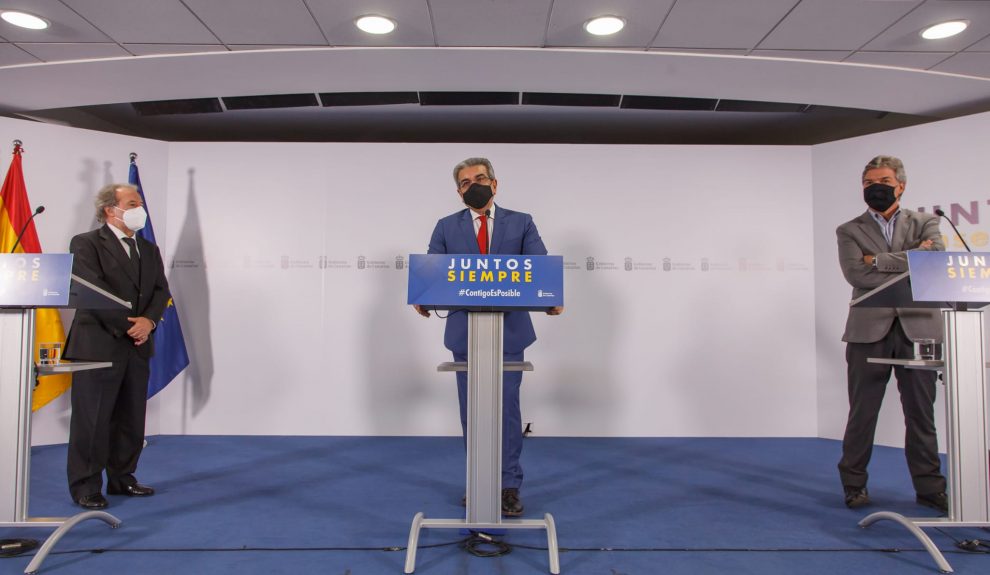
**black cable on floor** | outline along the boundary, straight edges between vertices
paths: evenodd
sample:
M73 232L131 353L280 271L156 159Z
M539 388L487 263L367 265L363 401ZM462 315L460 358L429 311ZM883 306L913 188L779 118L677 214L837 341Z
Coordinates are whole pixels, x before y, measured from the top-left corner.
M33 550L39 547L39 541L32 539L2 539L0 542L0 557L15 557Z
M503 541L491 535L481 532L472 532L471 536L466 539L462 542L462 548L471 554L478 557L495 557L507 555L511 552L512 547Z
M962 540L957 539L942 529L936 527L935 530L953 541L956 547L968 553L985 554L990 554L990 543L978 539Z
M698 548L680 547L560 547L559 552L615 552L620 553L631 552L694 553L739 553L743 552L764 553L897 553L908 552L927 553L925 548L739 548L717 547ZM119 549L99 548L51 551L50 555L68 555L85 553L100 554L104 553L209 552L403 552L407 550L405 546L382 547L252 547L245 546L236 548L123 548ZM518 544L510 544L490 538L493 540L480 539L490 545L499 545L537 551L547 551L547 547ZM417 549L428 549L460 545L466 549L470 538L428 545L420 545ZM945 554L972 554L970 550L941 550ZM497 555L478 555L482 556L499 556ZM0 559L12 558L0 556ZM987 545L981 541L979 545ZM499 554L504 555L507 551Z

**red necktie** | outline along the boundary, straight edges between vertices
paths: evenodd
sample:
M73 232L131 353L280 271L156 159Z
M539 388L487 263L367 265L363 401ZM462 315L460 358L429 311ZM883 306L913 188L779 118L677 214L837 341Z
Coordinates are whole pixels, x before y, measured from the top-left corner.
M477 238L480 254L488 254L488 234L487 217L484 215L480 215L480 226Z

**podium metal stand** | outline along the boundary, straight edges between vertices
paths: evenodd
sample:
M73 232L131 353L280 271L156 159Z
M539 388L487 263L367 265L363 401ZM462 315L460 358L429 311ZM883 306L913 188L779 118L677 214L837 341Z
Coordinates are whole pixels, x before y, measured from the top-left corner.
M560 573L556 527L551 513L545 513L542 519L502 519L501 509L503 371L533 371L531 362L503 362L503 309L542 310L562 303L563 265L561 256L485 256L470 254L466 255L410 255L409 303L426 305L440 309L468 309L468 347L467 362L449 362L438 365L438 372L467 371L467 425L466 514L464 519L429 519L420 511L413 518L408 541L404 573L414 573L420 531L425 528L462 529L479 531L517 529L546 529L550 572L555 575ZM506 260L530 260L534 282L526 287L529 292L503 300L480 300L473 305L464 301L463 294L479 288L469 282L456 282L448 274L460 260L471 260L472 265L494 262L511 266ZM513 285L507 290L521 291L520 286Z
M947 465L946 474L948 485L948 513L946 517L932 518L909 518L897 513L886 511L872 513L859 522L859 526L865 528L879 521L891 520L905 527L920 541L943 574L954 571L941 552L921 528L926 527L990 527L990 472L987 441L988 421L984 349L986 345L983 312L967 309L970 305L981 307L987 303L954 304L954 309L942 310L944 333L943 360L913 360L870 358L868 362L909 368L943 371L946 392ZM925 308L950 306L946 301L916 301L908 290L910 273L903 273L853 302L849 306Z
M35 321L35 307L64 307L83 298L88 300L91 308L112 308L120 306L130 309L130 304L74 276L71 288L66 273L63 287L59 291L60 305L41 305L30 297L19 299L24 287L5 284L0 301L0 437L5 438L0 444L0 527L57 527L34 556L24 572L28 574L36 573L55 544L76 525L90 519L100 520L115 528L122 522L104 511L86 511L68 518L48 517L30 517L28 513L30 472L32 395L37 376L111 367L111 362L78 362L41 366L34 365ZM71 254L29 254L33 258L39 258L42 272L47 264L53 268L66 265L71 269ZM23 256L19 255L0 255L2 261Z

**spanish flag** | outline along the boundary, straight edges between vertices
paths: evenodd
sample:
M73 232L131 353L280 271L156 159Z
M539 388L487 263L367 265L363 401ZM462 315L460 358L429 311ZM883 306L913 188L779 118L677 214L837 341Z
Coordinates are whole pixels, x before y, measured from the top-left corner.
M16 253L41 253L41 248L37 233L33 222L28 223L32 212L27 194L22 171L21 146L15 143L12 161L0 192L0 253L10 253L14 247L19 233L27 223L27 227L16 248ZM39 361L39 343L48 343L61 342L64 346L65 334L58 310L50 308L37 308L35 319L36 330L35 345L35 362ZM36 410L45 405L66 391L71 386L71 374L61 374L41 377L33 395L32 410Z

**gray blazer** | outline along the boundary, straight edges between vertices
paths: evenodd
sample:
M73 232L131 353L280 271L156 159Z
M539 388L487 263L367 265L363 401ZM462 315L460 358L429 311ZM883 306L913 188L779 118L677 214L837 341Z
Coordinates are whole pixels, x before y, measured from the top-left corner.
M932 240L933 244L927 251L944 251L938 216L902 209L893 234L892 245L888 246L880 228L868 211L837 228L839 263L845 278L852 287L852 299L859 297L889 280L893 275L908 271L906 251L916 249L925 240ZM842 341L865 344L878 341L888 333L895 318L899 318L903 330L911 340L930 338L942 342L942 323L940 310L934 309L879 308L850 308ZM864 255L875 255L877 263L877 270L864 262Z

